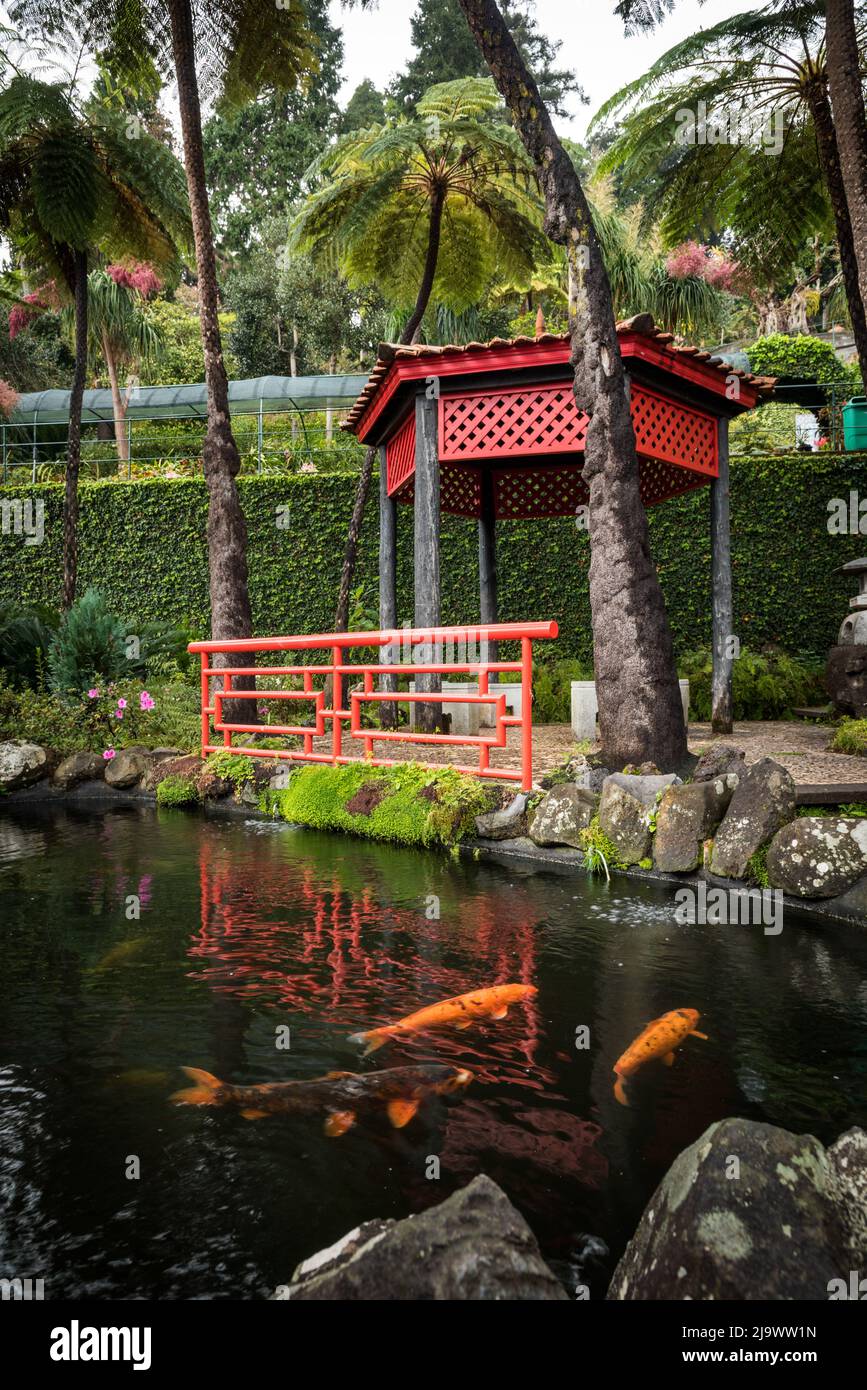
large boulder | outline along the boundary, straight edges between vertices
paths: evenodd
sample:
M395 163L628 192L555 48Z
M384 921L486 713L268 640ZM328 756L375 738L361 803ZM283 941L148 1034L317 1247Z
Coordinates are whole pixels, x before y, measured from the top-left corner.
M620 858L626 864L638 863L650 856L652 836L651 822L656 810L658 797L681 780L674 774L654 775L615 774L607 777L603 785L599 809L599 826L616 847Z
M555 787L545 795L533 812L529 824L529 837L539 846L553 846L564 845L579 849L582 845L581 831L588 827L597 810L598 798L592 791L579 788L569 782Z
M713 781L730 773L742 777L746 771L744 752L727 743L713 744L702 753L695 767L692 777L693 782Z
M656 868L664 872L689 872L702 865L704 840L715 831L724 816L738 781L737 773L731 773L709 780L670 787L663 795L658 807L652 859Z
M621 1300L827 1300L838 1280L867 1259L864 1222L851 1216L849 1208L863 1201L867 1171L867 1133L852 1130L827 1152L815 1138L744 1119L728 1119L711 1126L702 1137L678 1156L655 1192L613 1276L607 1298Z
M506 807L477 816L475 820L476 833L482 838L493 840L499 840L517 838L525 835L527 828L527 794L522 792L515 795Z
M793 896L804 898L828 898L836 896L852 886L867 869L867 818L817 817L800 817L777 832L770 845L767 856L767 871L770 884Z
M825 684L829 695L837 710L848 715L860 718L867 716L867 645L838 645L829 650L826 667Z
M142 747L131 747L118 751L113 759L107 761L105 767L105 782L116 789L128 789L138 784L153 764L146 749Z
M724 819L715 838L710 868L715 875L743 879L751 856L795 816L795 784L790 773L773 759L765 758L751 766L744 776L740 778Z
M565 1300L568 1296L541 1257L535 1236L500 1188L482 1174L465 1187L425 1213L400 1221L386 1220L365 1223L331 1247L297 1266L290 1283L276 1290L275 1299L395 1301L468 1300L477 1301L528 1301Z
M103 780L106 764L100 753L81 751L62 759L52 774L52 782L62 790L67 791L84 781Z
M22 740L13 740L0 743L0 790L9 791L30 785L47 775L51 768L51 755L48 749L40 745Z

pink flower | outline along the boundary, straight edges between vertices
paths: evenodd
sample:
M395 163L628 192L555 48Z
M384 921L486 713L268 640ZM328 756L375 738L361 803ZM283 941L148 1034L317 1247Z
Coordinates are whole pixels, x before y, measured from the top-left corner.
M127 702L124 698L119 698L117 702L117 706L118 710L124 710L127 706Z
M90 689L87 693L89 699L94 699L99 697L99 689L94 687Z
M116 752L114 748L109 748L103 751L103 759L107 761L112 760L116 756Z
M119 708L114 711L114 715L118 720L122 720L124 717L124 711Z
M134 263L130 266L117 264L106 266L106 272L114 281L118 285L127 289L134 290L144 298L159 292L163 287L163 282L151 267L144 263Z
M153 708L154 702L147 691L142 691L140 694L140 708L143 710L148 710Z

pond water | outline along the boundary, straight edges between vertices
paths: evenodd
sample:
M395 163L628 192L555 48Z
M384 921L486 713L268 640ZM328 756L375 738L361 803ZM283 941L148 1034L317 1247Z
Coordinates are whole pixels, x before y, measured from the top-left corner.
M650 1195L674 1157L717 1119L740 1114L832 1140L853 1123L867 1124L867 932L819 927L789 915L778 937L747 926L678 926L672 890L635 881L605 882L393 849L268 823L230 821L139 809L107 812L31 807L0 816L0 1274L44 1277L46 1297L147 1298L263 1297L289 1278L295 1265L366 1219L418 1213L483 1171L499 1182L527 1218L566 1286L581 1276L599 1296ZM439 1060L467 1066L476 1079L465 1091L426 1103L404 1130L367 1118L339 1139L325 1138L320 1119L276 1115L251 1123L235 1110L170 1105L186 1063L239 1083L275 1081ZM457 993L504 981L533 982L539 994L502 1020L389 1045L363 1061L346 1036ZM686 1040L673 1067L649 1065L631 1085L628 1110L614 1100L611 1065L649 1020L677 1006L699 1009L710 1041ZM589 1048L576 1048L576 1028L589 1026ZM140 1160L140 1178L126 1177L131 1156ZM275 1045L284 1026L290 1028L288 1051Z

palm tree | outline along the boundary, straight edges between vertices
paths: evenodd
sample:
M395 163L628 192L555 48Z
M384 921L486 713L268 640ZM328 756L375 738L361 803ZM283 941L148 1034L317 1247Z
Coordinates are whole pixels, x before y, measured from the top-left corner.
M863 91L865 64L861 54L854 0L826 0L826 19L825 38L828 61L829 84L840 158L840 164L852 228L862 302L867 304L867 124Z
M308 250L315 260L338 264L351 285L375 284L406 318L399 341L405 345L417 339L429 303L458 314L476 304L495 272L527 277L545 243L540 231L541 209L533 167L511 128L495 117L501 102L490 79L464 78L431 87L418 102L415 114L344 135L316 163L307 176L323 180L300 210L290 230L290 246ZM359 539L376 453L371 448L363 460L348 534L334 628L345 631Z
M459 0L472 34L511 113L516 128L535 167L545 202L545 232L566 250L570 272L570 313L576 398L591 417L586 440L584 476L589 488L589 526L591 543L590 594L601 737L605 756L612 766L651 759L660 767L674 768L685 760L687 749L672 643L662 592L650 552L647 519L640 493L637 455L614 316L610 284L587 196L555 129L537 87L510 34L495 0Z
M75 367L70 399L65 488L63 605L68 608L74 602L77 577L78 480L80 465L81 412L88 357L88 264L98 253L111 253L165 266L175 263L189 226L181 168L168 150L151 136L128 140L124 119L96 107L80 108L71 84L44 82L16 71L0 93L0 226L8 235L18 258L37 283L53 280L59 294L74 305Z
M162 334L142 309L143 297L111 272L121 267L91 270L88 279L88 340L89 360L92 368L104 362L112 395L115 437L118 458L125 464L129 459L129 443L126 431L128 399L121 387L119 370L123 367L139 370L144 366L151 366L158 360L163 344Z
M230 104L242 104L263 90L292 88L315 61L302 0L211 0L18 0L9 7L14 20L31 31L46 35L75 32L92 46L110 50L114 79L135 89L153 90L156 71L176 79L189 203L191 209L208 405L208 418L202 459L209 493L208 533L212 635L217 639L252 636L252 615L248 588L247 533L236 482L241 460L231 427L227 378L218 319L218 280L203 151L198 65L208 92ZM229 720L241 712L250 720L249 701L235 702L243 711L226 706ZM245 657L225 657L226 666L243 664Z
M696 233L715 233L727 228L735 237L739 256L754 259L766 276L788 271L801 255L806 237L827 232L830 206L852 325L862 371L867 373L867 320L860 290L854 235L829 97L829 71L821 0L805 3L783 2L732 17L673 46L644 75L616 93L595 116L595 127L613 118L621 121L621 132L600 163L601 173L619 169L628 178L646 183L646 218L659 220L668 242L682 241ZM704 139L699 118L690 131L681 113L704 113L729 130L725 140ZM743 138L759 120L778 124L752 140ZM677 130L693 134L695 139L677 138Z

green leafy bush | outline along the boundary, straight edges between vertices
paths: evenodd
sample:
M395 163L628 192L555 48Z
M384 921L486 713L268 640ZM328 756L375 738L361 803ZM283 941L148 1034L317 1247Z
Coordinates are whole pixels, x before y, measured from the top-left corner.
M555 661L541 661L534 663L533 676L533 718L535 723L571 723L571 681L594 680L593 664L574 659Z
M829 342L809 335L791 335L776 333L759 339L746 349L752 371L760 375L795 378L805 382L817 382L821 384L852 384L853 378L851 370L842 362Z
M49 649L56 636L60 621L60 614L44 605L23 606L7 602L0 607L0 671L7 682L17 688L27 687L44 688L47 679Z
M49 684L55 692L80 694L100 681L114 681L128 673L124 625L109 611L101 592L90 587L65 614L49 652Z
M796 450L796 418L805 413L804 406L776 401L770 401L733 419L729 427L731 450L746 454L767 454L778 449Z
M19 691L0 683L0 739L23 739L56 749L61 754L88 750L97 751L110 747L118 749L139 744L152 747L174 747L185 753L197 751L200 739L200 694L197 686L179 682L149 683L147 689L138 679L98 685L99 695L59 695L53 692L24 688ZM142 695L148 695L148 702L143 705ZM119 707L124 717L116 718Z
M824 700L823 667L818 664L803 663L777 649L769 647L759 653L744 646L733 664L733 713L736 720L781 719L795 707L815 704ZM711 716L712 652L704 648L684 655L679 662L679 676L690 680L690 717L698 721L708 721Z

